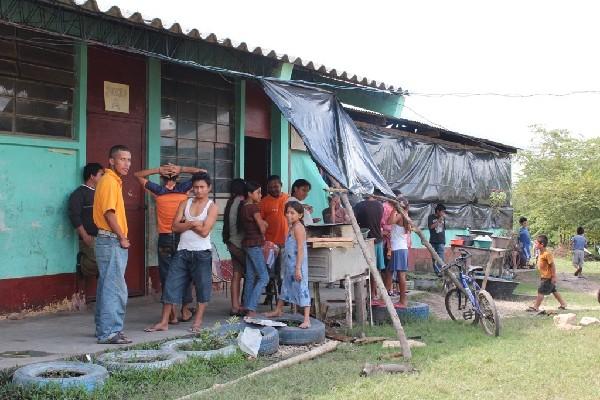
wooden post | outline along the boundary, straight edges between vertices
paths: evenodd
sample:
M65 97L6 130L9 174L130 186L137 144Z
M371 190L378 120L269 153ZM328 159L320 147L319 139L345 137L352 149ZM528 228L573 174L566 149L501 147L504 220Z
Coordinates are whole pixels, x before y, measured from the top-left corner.
M363 329L366 324L366 303L365 301L367 297L365 286L366 280L361 276L353 285L354 292L354 296L356 307L356 319Z
M314 306L315 304L315 317L320 320L322 319L321 310L320 289L319 282L313 282Z
M346 322L349 329L353 328L352 302L352 282L350 276L346 274L345 281L345 287L346 309Z
M402 209L402 207L397 207L397 210L402 213L404 217L410 225L413 231L417 234L420 239L422 243L429 251L436 262L441 265L446 265L445 261L441 259L437 253L429 242L425 237L423 233L419 227L415 224L409 216L407 212ZM466 294L464 289L461 284L456 277L455 274L444 268L442 273L443 273L445 277L449 278L459 290ZM374 196L373 197L383 200L393 202L399 206L400 204L397 200L380 196Z
M341 192L341 198L345 209L350 217L353 229L359 245L367 262L372 277L375 281L379 292L384 301L401 345L403 357L409 360L412 356L410 347L401 323L394 306L388 294L382 279L374 261L369 254L366 244L361 232L351 205L348 198L347 191L338 189L337 191Z

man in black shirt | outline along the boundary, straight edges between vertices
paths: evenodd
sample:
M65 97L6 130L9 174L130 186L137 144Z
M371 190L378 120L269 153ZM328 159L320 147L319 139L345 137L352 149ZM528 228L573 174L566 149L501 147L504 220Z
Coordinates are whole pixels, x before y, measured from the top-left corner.
M368 238L375 238L375 256L377 268L381 271L385 269L385 265L383 249L383 236L381 226L381 221L383 214L383 205L374 196L368 196L367 199L360 202L354 206L354 211L358 225L362 228L369 229ZM377 287L373 278L371 281L371 288L373 296L377 298Z
M432 246L441 259L444 260L445 242L446 244L445 233L445 213L446 207L442 204L437 204L434 213L428 216L428 225L430 236L429 240ZM432 260L434 270L439 276L441 266L436 263L435 259Z
M69 197L69 217L72 224L79 236L78 271L85 276L97 277L98 272L96 261L94 247L94 242L98 232L98 229L94 223L92 214L95 190L96 185L104 173L102 166L97 163L89 163L84 167L83 174L83 178L85 183L78 187Z

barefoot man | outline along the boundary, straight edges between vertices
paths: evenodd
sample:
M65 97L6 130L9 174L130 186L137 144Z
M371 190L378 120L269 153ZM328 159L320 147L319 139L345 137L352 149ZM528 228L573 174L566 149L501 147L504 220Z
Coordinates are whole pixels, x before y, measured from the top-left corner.
M218 214L218 208L209 197L211 189L211 179L207 173L197 173L192 176L192 189L194 197L183 201L179 206L172 228L173 232L180 233L180 239L177 250L173 258L162 295L163 310L160 322L144 330L147 332L162 331L168 330L168 325L172 309L181 302L185 290L188 283L188 276L191 276L196 288L198 307L190 331L196 333L200 331L204 312L207 304L210 300L212 285L212 262L210 233L216 221Z

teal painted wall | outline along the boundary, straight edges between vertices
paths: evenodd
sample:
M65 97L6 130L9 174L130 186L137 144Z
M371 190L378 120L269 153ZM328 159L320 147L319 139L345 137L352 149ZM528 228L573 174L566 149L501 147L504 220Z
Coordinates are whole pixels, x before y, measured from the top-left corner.
M46 146L34 146L2 143L0 148L0 233L0 279L24 277L74 272L76 255L76 238L67 216L67 196L80 184L78 150Z
M283 181L283 186L282 190L287 191L291 188L292 182L285 178L290 176L289 164L290 160L290 134L289 123L277 107L273 104L271 110L271 173L281 176ZM292 78L293 64L285 63L281 63L278 67L273 70L271 75L276 78L288 80Z
M146 168L154 168L160 166L160 140L161 98L161 61L157 59L147 58L147 145ZM155 202L151 195L146 192L146 202L147 206L146 211L146 266L158 266L157 245L158 237ZM156 175L152 175L149 179L160 184L160 178Z
M314 212L313 217L322 218L322 210L328 207L326 191L322 190L328 188L319 173L316 165L312 160L310 156L307 152L299 151L290 151L291 163L291 179L289 184L290 188L293 182L297 179L302 178L307 180L311 183L312 189L304 203L308 204L314 207Z
M75 48L75 72L76 82L73 106L73 139L60 139L0 133L0 209L0 279L27 277L75 272L75 266L77 250L77 238L67 216L67 200L71 192L81 184L81 171L86 162L86 143L85 139L87 108L87 46L79 44Z

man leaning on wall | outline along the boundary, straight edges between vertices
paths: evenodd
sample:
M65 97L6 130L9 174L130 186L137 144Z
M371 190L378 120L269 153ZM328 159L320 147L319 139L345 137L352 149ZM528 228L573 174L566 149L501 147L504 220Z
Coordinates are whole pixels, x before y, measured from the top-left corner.
M69 200L69 218L79 237L79 252L77 256L77 272L79 276L88 277L97 277L98 271L95 254L95 240L98 232L98 228L94 223L92 214L95 190L97 184L104 173L102 166L98 163L88 163L83 170L83 179L84 183L71 193Z
M109 166L98 183L94 199L93 212L93 219L98 228L98 233L95 248L99 274L97 286L95 320L97 341L102 344L128 344L133 342L123 334L123 327L128 293L125 278L126 269L130 244L127 236L128 230L123 195L123 186L122 177L128 174L131 163L131 152L126 146L116 145L111 148L109 154Z

